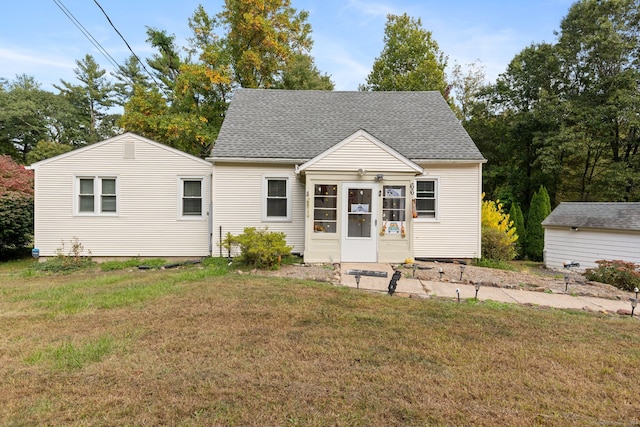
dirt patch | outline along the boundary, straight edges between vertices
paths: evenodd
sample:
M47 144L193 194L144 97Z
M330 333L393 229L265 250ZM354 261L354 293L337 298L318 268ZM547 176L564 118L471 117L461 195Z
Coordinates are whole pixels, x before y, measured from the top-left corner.
M544 292L565 293L565 288L569 294L621 300L629 299L630 294L607 284L589 281L581 274L571 271L559 271L549 270L542 267L532 267L525 271L510 271L467 265L461 270L462 264L443 262L415 262L415 270L412 265L394 265L394 268L400 269L406 277L414 277L426 281L442 281L458 283L474 284L481 281L482 286L486 286ZM285 277L334 283L340 283L340 272L338 264L296 264L292 265L283 265L280 270L265 272L267 276ZM565 275L569 280L569 285L565 285Z

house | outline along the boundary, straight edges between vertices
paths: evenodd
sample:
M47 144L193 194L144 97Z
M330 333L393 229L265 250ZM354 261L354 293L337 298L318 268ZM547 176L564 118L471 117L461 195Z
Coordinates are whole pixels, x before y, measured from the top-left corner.
M544 260L546 268L561 269L567 264L574 263L581 264L575 269L582 271L588 268L597 267L596 260L620 260L640 264L640 203L563 202L558 205L542 223L545 238L544 249Z
M481 256L481 184L483 157L439 92L346 92L240 89L234 95L210 158L202 160L131 133L122 135L31 165L35 172L35 244L43 257L54 256L62 243L76 237L94 257L177 257L228 256L220 244L226 233L241 234L246 226L285 232L288 244L308 262L402 262L409 258L475 258Z
M35 201L34 246L39 249L41 258L55 256L60 251L68 255L74 240L83 245L86 255L90 252L94 258L135 257L161 257L194 258L207 256L211 251L210 195L211 163L193 156L131 133L126 133L86 147L35 163L31 167L35 172Z
M304 255L304 262L402 262L409 258L475 258L481 256L481 184L483 157L439 92L345 92L242 89L234 95L210 158L213 165L213 212L214 236L241 233L244 227L257 227L285 233L293 251Z

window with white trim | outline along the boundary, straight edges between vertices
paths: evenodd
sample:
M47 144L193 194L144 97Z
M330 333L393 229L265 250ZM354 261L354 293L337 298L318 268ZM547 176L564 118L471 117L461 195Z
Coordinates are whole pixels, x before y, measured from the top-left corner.
M118 205L117 198L118 200L117 178L112 176L102 177L77 177L76 189L77 213L84 215L110 215L117 214Z
M337 184L315 184L314 189L314 233L336 233L337 223Z
M180 216L183 218L201 219L203 215L203 178L185 178L180 178Z
M416 212L418 218L437 219L438 215L437 208L438 202L437 204L438 179L422 179L416 181Z
M289 197L290 189L288 177L265 177L265 190L264 207L263 211L265 220L270 221L286 221L290 220L290 202Z

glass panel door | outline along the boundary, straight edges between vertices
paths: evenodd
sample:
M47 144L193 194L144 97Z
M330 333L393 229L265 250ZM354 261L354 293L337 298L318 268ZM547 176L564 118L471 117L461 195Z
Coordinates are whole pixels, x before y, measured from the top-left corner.
M348 188L348 203L347 207L348 213L348 232L347 236L351 238L367 238L371 237L372 231L372 214L371 210L372 206L372 189L368 188Z

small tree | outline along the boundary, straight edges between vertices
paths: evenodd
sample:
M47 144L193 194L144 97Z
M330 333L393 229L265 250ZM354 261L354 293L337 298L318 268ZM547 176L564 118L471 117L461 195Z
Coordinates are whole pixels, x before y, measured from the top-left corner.
M544 230L541 224L544 220L551 212L550 199L547 191L544 186L540 186L539 190L532 197L526 225L527 229L526 239L526 253L529 259L536 261L542 261L544 248Z
M499 261L508 261L513 259L516 254L515 243L518 239L518 236L509 215L503 212L503 207L499 200L494 201L488 200L483 200L482 205L482 257L488 259Z
M8 156L0 156L0 250L11 248L20 248L30 244L33 232L33 173L17 163Z
M515 228L518 236L516 243L516 257L520 259L524 258L525 252L526 232L524 222L524 217L521 209L519 205L515 203L512 203L509 213L509 216L513 222L513 228Z

